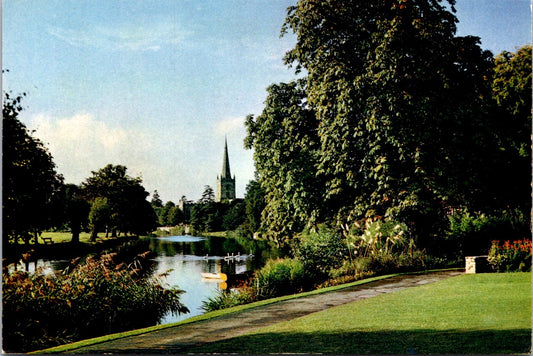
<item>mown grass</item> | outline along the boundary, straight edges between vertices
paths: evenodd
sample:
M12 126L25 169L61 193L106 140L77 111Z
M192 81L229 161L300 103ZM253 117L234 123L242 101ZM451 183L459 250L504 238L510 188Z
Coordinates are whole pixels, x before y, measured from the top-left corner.
M512 273L508 274L486 274L466 275L427 285L348 304L268 327L259 329L254 332L240 337L206 345L188 351L194 353L245 353L249 354L282 353L376 354L404 354L408 353L429 354L486 354L529 353L531 349L531 273Z
M72 233L68 232L43 232L41 236L44 237L51 237L54 243L61 243L70 242L72 239ZM93 243L89 241L90 233L86 232L80 232L80 243ZM111 238L105 238L105 233L98 233L98 240L106 240ZM42 240L40 239L39 243L42 243Z

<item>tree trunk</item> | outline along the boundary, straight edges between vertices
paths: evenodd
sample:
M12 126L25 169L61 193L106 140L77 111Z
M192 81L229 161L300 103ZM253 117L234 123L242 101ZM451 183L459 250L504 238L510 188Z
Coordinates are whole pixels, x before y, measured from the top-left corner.
M97 227L96 228L95 226L91 232L90 238L89 241L91 242L95 242L97 237L97 233L98 231Z
M76 244L80 242L79 238L80 232L80 228L79 224L75 224L71 225L72 236L71 243Z

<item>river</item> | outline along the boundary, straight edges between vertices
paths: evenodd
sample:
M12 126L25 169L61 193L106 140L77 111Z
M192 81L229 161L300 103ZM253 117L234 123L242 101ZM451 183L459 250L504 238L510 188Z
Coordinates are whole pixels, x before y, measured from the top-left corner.
M267 248L266 243L249 240L240 241L216 237L176 236L143 238L138 241L133 242L134 250L145 249L151 250L151 274L155 276L166 272L165 282L167 288L176 288L186 291L181 297L182 303L191 311L186 314L177 315L167 314L161 319L159 324L166 324L184 320L204 313L202 302L215 295L222 289L232 289L235 285L235 280L244 280L249 273L262 266L267 258L276 257L277 252ZM43 273L53 273L66 267L70 260L50 260L40 259L31 263L20 263L16 268L20 270L26 269L32 274L38 269ZM230 279L226 282L219 279L204 278L201 273L225 273Z
M150 249L158 255L154 258L156 265L154 275L170 271L165 279L169 287L178 288L186 291L181 298L183 304L189 308L190 313L176 316L171 314L165 316L159 323L164 324L183 320L203 313L202 302L211 297L215 296L221 289L227 289L227 283L219 279L203 278L202 273L222 273L233 276L245 273L254 269L255 255L249 251L245 253L242 246L235 246L231 253L222 246L218 250L216 244L224 241L215 241L216 238L210 238L187 236L170 236L151 240Z

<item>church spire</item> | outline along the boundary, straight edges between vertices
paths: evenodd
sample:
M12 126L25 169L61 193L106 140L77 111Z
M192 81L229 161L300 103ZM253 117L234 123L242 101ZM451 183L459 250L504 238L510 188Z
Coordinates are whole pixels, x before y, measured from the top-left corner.
M225 137L225 142L224 155L223 162L221 178L231 178L231 174L230 167L228 151L227 144L227 137Z
M227 144L227 136L225 139L225 144L223 161L222 172L221 176L217 178L217 188L216 192L215 201L219 202L224 201L230 201L236 198L235 193L235 177L232 178L230 168L228 151Z

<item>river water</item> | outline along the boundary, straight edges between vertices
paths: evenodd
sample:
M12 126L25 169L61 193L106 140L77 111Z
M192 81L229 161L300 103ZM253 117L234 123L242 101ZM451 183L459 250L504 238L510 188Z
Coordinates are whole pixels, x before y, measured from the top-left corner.
M150 245L150 249L157 254L154 275L170 271L165 279L170 287L185 290L181 298L182 303L191 311L186 314L176 316L171 314L165 316L159 323L164 324L183 320L203 313L202 302L209 298L214 296L222 289L227 289L227 283L219 279L203 278L202 273L222 273L233 276L243 274L254 269L255 255L251 252L246 253L237 247L231 253L226 249L216 249L213 245L213 238L208 238L188 236L171 236L154 239ZM218 253L211 255L209 251Z
M269 250L264 243L251 240L237 242L237 240L214 237L175 236L168 236L164 237L144 238L137 242L152 252L151 274L155 276L166 272L165 282L167 288L176 288L186 291L181 297L182 303L189 309L190 313L178 315L166 314L159 323L166 324L184 320L204 313L202 302L216 295L221 289L232 289L235 285L235 280L245 279L248 274L263 265L267 258L276 257L276 251ZM14 268L34 273L37 269L42 273L53 273L68 266L70 260L48 260L40 259L31 263L20 264ZM229 278L226 283L219 279L204 278L201 273L225 273Z

